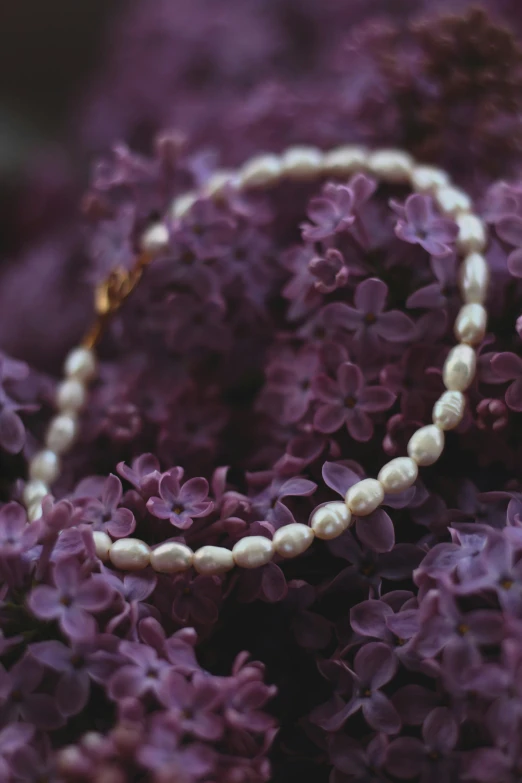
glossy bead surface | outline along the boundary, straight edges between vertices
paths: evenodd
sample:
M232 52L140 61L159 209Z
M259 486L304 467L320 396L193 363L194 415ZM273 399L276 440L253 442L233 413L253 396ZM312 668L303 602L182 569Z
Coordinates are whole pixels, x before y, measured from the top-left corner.
M39 502L50 492L49 486L44 482L40 480L30 480L25 485L23 489L23 495L22 495L24 504L27 508L34 503Z
M69 414L63 413L54 417L49 426L46 436L45 445L57 454L63 454L71 448L77 435L78 428L77 419Z
M249 160L241 169L239 173L239 181L240 187L250 188L261 187L271 185L279 180L282 172L280 159L275 155L267 154L258 156Z
M82 382L86 382L92 379L96 373L97 362L94 352L90 349L83 347L79 347L72 350L67 357L65 362L64 369L65 375L69 378L74 378Z
M281 158L281 166L283 175L296 180L308 178L322 171L323 158L323 154L318 148L305 146L295 146L287 149Z
M325 540L335 539L345 531L350 525L352 521L352 516L350 511L345 503L341 501L333 501L320 507L313 513L310 525L317 538Z
M41 518L42 514L42 506L40 502L36 501L30 505L27 511L28 522L33 522Z
M456 216L455 219L459 229L459 233L456 242L458 250L463 253L481 252L485 249L486 243L486 231L483 221L475 215L463 213Z
M109 535L102 531L93 531L93 539L97 557L103 562L107 562L109 559L109 553L113 542Z
M475 252L470 254L463 260L460 270L460 285L462 297L465 303L476 303L483 304L486 298L490 274L487 262L483 255Z
M486 333L487 319L487 312L482 304L475 303L464 304L459 312L455 324L455 334L458 340L469 345L477 345L482 341Z
M29 463L29 477L34 480L39 480L45 483L49 486L57 479L60 469L60 461L58 455L49 449L45 449L35 454L31 459Z
M224 573L232 569L235 565L231 550L221 547L208 545L202 547L195 552L193 558L193 564L196 571L201 574L216 575Z
M408 457L399 457L392 460L382 467L378 475L378 481L382 484L385 494L394 494L402 492L412 486L416 481L418 474L418 465L414 460Z
M348 490L345 500L348 507L352 514L358 516L367 516L379 507L384 498L384 490L379 480L368 478L358 482Z
M274 535L273 542L275 552L284 558L288 559L296 557L306 551L312 543L314 539L314 533L312 529L306 525L299 523L292 523L277 530Z
M459 189L449 185L446 185L439 188L435 191L435 199L442 213L450 217L455 217L461 213L468 212L472 208L472 204L471 200L467 194Z
M421 193L428 193L444 186L449 185L449 176L444 170L430 166L418 165L413 168L411 175L411 182L414 190Z
M73 413L77 413L84 407L87 396L87 391L83 382L75 378L69 378L58 385L56 393L56 405L59 411Z
M390 182L400 182L410 179L413 168L413 160L410 155L401 150L387 150L383 149L372 153L368 156L368 162L367 164L369 171L377 177Z
M433 412L433 423L443 430L451 430L458 426L462 419L465 411L465 398L461 391L445 391L434 405Z
M109 553L111 563L117 568L127 571L137 571L142 570L148 566L150 562L150 548L146 543L138 539L130 538L123 538L112 543Z
M433 464L438 460L442 453L444 446L444 432L435 425L427 425L416 431L409 440L407 448L408 454L419 466L428 466Z
M464 344L460 344L451 349L445 361L443 368L443 382L447 389L451 391L465 391L470 385L474 379L476 368L476 355L474 350L471 346Z
M142 250L154 254L164 251L169 246L169 232L165 224L158 222L145 230L142 236L141 243Z
M218 197L227 186L234 185L236 179L236 174L232 170L215 170L204 184L204 190L205 194L211 197Z
M243 568L250 569L256 568L264 565L272 559L274 552L273 541L263 536L247 536L235 543L232 550L232 554L236 565Z
M187 546L178 542L166 542L151 550L150 561L152 567L156 572L169 574L181 572L188 570L192 566L193 558L193 551Z
M342 177L364 169L368 159L368 151L363 147L346 145L334 149L324 154L323 161L323 169L326 174Z
M179 220L183 218L191 209L194 204L197 200L197 195L194 193L188 193L176 198L173 203L171 209L171 214L174 219Z

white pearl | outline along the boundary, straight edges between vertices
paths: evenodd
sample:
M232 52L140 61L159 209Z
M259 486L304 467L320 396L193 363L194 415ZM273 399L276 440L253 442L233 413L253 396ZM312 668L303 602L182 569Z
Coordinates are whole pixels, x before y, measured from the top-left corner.
M283 175L297 179L305 179L322 171L323 155L321 151L315 147L301 146L296 146L288 148L281 158L281 164Z
M150 548L146 543L138 539L130 538L125 538L115 541L111 546L109 552L110 560L115 567L122 570L133 571L141 570L147 567L150 561Z
M420 466L426 466L434 464L439 458L442 453L444 446L444 432L435 425L427 425L417 430L410 439L407 447L408 455Z
M449 175L443 170L435 167L422 165L418 165L413 168L411 176L411 182L414 190L421 193L428 193L436 189L440 188L449 184Z
M442 213L450 217L455 217L463 212L468 212L472 206L471 198L463 191L450 185L444 185L436 190L435 194L435 199Z
M43 512L41 503L37 501L29 506L27 513L28 519L29 522L33 522L41 518Z
M476 369L476 355L474 350L468 345L464 344L460 344L451 349L447 357L443 367L443 382L447 389L451 391L463 391L467 389L473 381Z
M178 220L184 217L190 210L197 200L197 195L193 193L186 193L174 199L171 208L171 217Z
M368 152L364 147L358 146L350 146L346 145L334 149L324 154L323 163L323 169L326 174L334 176L342 177L365 169L368 159Z
M253 157L244 164L239 173L239 181L240 187L262 187L273 184L279 180L282 172L280 159L276 155L270 154Z
M112 540L108 534L102 531L92 531L93 539L97 557L103 562L107 562L109 559L109 555L112 544Z
M344 502L338 501L333 501L317 509L313 514L311 521L311 527L318 539L328 540L336 538L342 534L350 525L352 520L352 516L350 511Z
M412 157L408 154L401 150L389 150L383 149L370 154L367 163L370 172L379 178L391 182L401 182L405 180L410 179L414 163Z
M50 490L47 484L40 480L31 480L26 483L23 490L23 502L26 507L30 507L33 503L40 502L45 496L49 494Z
M53 418L49 426L46 436L46 446L57 454L62 454L68 450L73 444L77 434L78 427L76 418L66 413L57 415Z
M487 312L482 304L475 303L469 303L462 306L455 323L455 336L462 342L471 345L476 345L480 343L485 336L487 321Z
M198 573L208 575L225 573L234 567L234 561L232 553L229 549L221 547L208 545L200 548L194 553L193 564L195 569Z
M217 170L211 174L204 186L204 191L207 196L212 197L218 196L227 186L236 184L236 175L234 171L228 170Z
M271 540L263 536L246 536L235 544L232 550L233 557L236 565L243 568L250 569L256 568L264 565L272 559L274 552L274 546Z
M174 542L166 542L152 550L150 558L151 565L154 570L160 573L177 573L187 570L192 566L193 558L193 553L191 549L182 543Z
M45 449L35 454L31 459L29 463L29 475L31 479L40 480L50 486L58 477L60 469L60 461L58 455L49 449Z
M463 253L480 252L484 251L486 244L486 231L483 221L475 215L463 213L456 216L455 220L459 228L459 234L456 241L458 250Z
M80 381L86 382L92 379L96 372L96 358L94 353L91 349L83 347L77 347L70 352L66 359L64 367L65 375L69 378L74 378Z
M358 482L348 490L345 500L348 507L353 514L357 516L366 516L370 514L378 508L384 499L384 490L380 482L375 479L367 478Z
M276 530L273 539L274 550L282 557L288 559L296 557L306 551L312 543L314 539L314 533L312 529L306 525L299 523L292 523Z
M465 258L461 265L460 274L460 284L462 297L466 303L484 303L487 295L490 274L487 262L483 255L473 252Z
M61 382L57 389L56 396L56 403L57 407L60 411L76 413L84 407L87 395L85 385L79 380L75 378L71 378Z
M381 469L378 475L378 480L382 485L385 493L390 494L400 493L412 486L416 481L418 474L418 467L416 462L412 459L408 457L398 457L385 464Z
M141 243L142 249L146 252L154 254L160 253L168 247L169 243L169 231L164 223L159 222L146 229L142 236Z
M433 412L433 423L443 430L451 430L458 426L463 417L465 408L465 398L461 391L445 391L434 405Z

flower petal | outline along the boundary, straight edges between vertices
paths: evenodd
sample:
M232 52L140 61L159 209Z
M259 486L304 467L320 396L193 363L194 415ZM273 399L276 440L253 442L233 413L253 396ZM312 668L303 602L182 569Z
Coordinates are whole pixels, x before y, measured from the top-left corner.
M387 552L391 551L395 543L395 536L393 523L388 514L382 509L378 509L371 514L365 517L359 517L356 521L356 532L358 537L363 544L370 549L376 552Z
M388 287L383 281L377 278L368 278L359 284L356 289L354 297L354 304L358 311L363 314L368 314L372 313L376 315L382 313L385 305L388 292Z

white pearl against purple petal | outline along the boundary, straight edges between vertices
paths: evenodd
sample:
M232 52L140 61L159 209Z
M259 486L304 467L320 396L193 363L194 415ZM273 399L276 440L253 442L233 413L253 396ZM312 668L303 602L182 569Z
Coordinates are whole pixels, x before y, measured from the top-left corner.
M316 538L328 540L338 537L353 523L353 517L369 515L381 505L385 495L403 492L416 482L419 466L433 465L441 456L444 446L444 432L456 428L464 417L465 401L463 393L472 384L476 371L475 347L484 339L488 314L484 306L489 282L489 269L483 253L487 243L486 226L473 212L470 196L452 184L447 172L432 166L417 164L404 150L386 149L370 151L359 145L346 145L324 152L311 146L293 146L280 155L264 154L251 158L237 171L217 170L200 191L203 196L218 200L226 188L251 189L273 186L283 179L305 180L317 177L346 177L358 172L366 172L385 182L408 184L417 192L431 195L442 213L454 219L458 225L457 249L464 257L460 271L460 288L463 304L455 323L455 335L459 343L450 350L443 368L443 379L446 390L433 407L433 422L415 431L408 444L408 456L394 458L381 468L377 479L365 478L350 488L344 500L323 504L313 512L309 525L293 523L276 530L272 540L262 536L248 536L238 541L231 550L218 546L204 546L194 551L181 542L165 542L152 549L140 539L126 538L113 541L106 532L92 532L97 557L121 570L136 571L150 566L159 573L173 574L193 568L200 574L224 574L235 566L250 569L266 565L273 557L292 558L304 553ZM69 353L64 364L64 379L56 390L57 413L48 427L44 448L29 461L29 477L22 494L30 522L38 519L42 512L41 503L60 474L60 457L73 446L78 430L77 416L86 405L88 384L96 374L97 363L94 349L80 346ZM159 222L146 230L142 238L142 249L156 256L169 245L169 231L165 223ZM189 211L201 194L190 192L175 198L169 213L170 220L180 221Z

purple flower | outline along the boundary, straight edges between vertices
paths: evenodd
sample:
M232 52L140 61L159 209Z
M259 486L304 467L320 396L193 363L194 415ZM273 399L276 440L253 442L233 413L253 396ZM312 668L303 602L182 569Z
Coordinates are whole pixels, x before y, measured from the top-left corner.
M314 418L314 426L319 432L332 433L340 429L344 424L354 440L361 441L368 441L373 433L373 424L368 414L387 410L394 404L395 396L390 390L380 386L366 386L364 377L359 367L346 361L338 368L336 381L325 375L320 375L313 381L313 390L317 399L324 404L317 409Z
M355 740L345 734L334 737L329 749L329 755L334 768L331 778L332 783L348 783L348 781L357 781L357 783L383 783L382 771L386 758L388 746L388 740L385 734L376 734L368 743L365 748Z
M345 263L345 260L340 251L334 248L328 248L323 257L319 256L315 257L309 262L309 269L316 279L315 287L322 294L330 293L343 286L347 283L349 275L349 271Z
M496 381L500 383L512 381L505 393L505 402L510 409L518 412L522 412L522 358L511 352L496 353L491 360L491 370Z
M437 707L426 718L422 727L422 741L413 737L402 737L392 741L388 749L386 764L387 770L394 776L402 780L419 779L419 783L429 783L436 780L458 780L454 776L457 771L458 759L454 751L459 735L458 727L453 716L447 707Z
M28 724L20 723L17 723L7 726L0 731L0 779L9 780L12 769L9 761L14 753L31 742L34 734L34 727Z
M163 474L159 483L159 497L152 497L148 500L147 507L151 514L160 519L168 519L173 526L184 530L191 526L194 518L204 517L211 513L213 506L213 502L207 499L209 488L207 480L203 478L191 478L182 485L183 470L180 468L173 468Z
M94 498L89 500L82 510L82 520L91 523L94 530L100 530L108 533L114 538L122 538L130 536L137 525L132 511L126 508L119 508L123 495L121 481L111 473L104 483L100 500Z
M228 691L225 698L223 713L227 726L240 732L265 733L273 729L275 721L271 716L261 710L269 700L275 696L277 691L275 686L266 685L261 678L262 670L254 666L247 665L241 669L238 666L238 660L246 659L246 654L240 654L235 664L233 672L234 676L228 679Z
M169 717L179 728L180 732L186 733L198 739L210 741L219 740L222 736L225 728L223 718L219 713L222 703L222 695L221 690L216 680L203 674L195 673L191 681L187 680L183 675L175 671L170 671L163 680L161 689L158 694L161 703L167 708Z
M188 573L176 577L172 584L173 601L172 606L172 616L181 623L194 622L205 625L214 623L217 619L219 606L221 601L221 581L218 577L201 575L194 577Z
M108 685L108 695L117 702L129 698L139 698L145 694L150 693L154 694L158 697L164 686L164 679L171 666L167 661L160 659L152 648L144 644L128 641L122 641L118 652L123 659L120 666L110 679Z
M26 434L24 425L19 415L20 411L32 412L36 410L38 406L20 403L11 396L14 390L16 382L24 380L29 374L29 367L25 363L9 358L4 354L0 354L0 446L10 454L16 454L21 451L25 443Z
M252 508L257 520L270 522L274 528L278 528L285 524L291 523L295 521L292 513L288 507L282 503L283 499L291 497L309 497L316 491L317 485L313 482L299 476L288 478L274 475L273 471L251 473L247 475L249 487L256 490L260 486L264 487L251 498Z
M330 238L339 233L346 232L355 222L356 218L355 211L367 201L376 189L376 182L365 175L360 174L353 177L347 186L328 183L323 187L323 195L312 199L309 205L308 216L313 224L303 224L303 239L314 242Z
M64 722L53 697L45 693L36 692L42 682L45 668L36 660L26 653L11 668L8 672L0 665L0 718L4 722L12 723L20 719L45 730L52 730L61 726Z
M157 774L156 779L166 781L186 778L191 783L195 781L210 779L214 765L214 754L208 746L197 742L185 744L180 743L179 729L165 716L158 714L155 718L148 734L143 743L137 750L137 758L145 768L153 771Z
M416 636L419 628L419 614L417 608L407 608L394 612L392 606L385 602L386 597L382 600L369 599L353 607L350 612L350 623L353 630L359 635L381 641L389 646L394 652L398 659L407 665L413 658L412 648L413 644L411 640Z
M103 576L89 573L73 558L62 560L55 564L53 571L53 585L41 585L34 588L29 596L28 603L30 610L41 620L57 620L63 632L73 640L93 639L97 629L96 622L92 614L107 608L113 599L113 591Z
M515 277L522 277L522 216L515 214L503 215L496 223L496 231L501 240L514 247L508 256L507 261L508 271Z
M0 510L0 558L5 558L10 559L18 557L33 547L37 542L40 531L39 525L27 525L27 513L19 503L11 502L3 506Z
M397 733L401 726L400 718L393 705L380 689L394 677L398 664L397 659L387 645L379 642L369 642L356 653L353 670L341 663L327 662L323 665L323 672L330 678L335 675L338 691L330 701L315 709L311 716L311 721L327 731L338 731L345 723L348 718L361 710L368 725L376 731L391 734Z
M292 424L301 420L306 413L313 398L312 383L320 368L321 364L318 352L314 346L305 345L297 353L285 352L266 368L266 384L259 402L260 408L283 424Z
M132 461L130 468L123 462L119 463L117 467L118 473L130 483L147 499L153 495L157 495L159 488L159 482L161 477L160 466L156 457L152 454L143 454Z
M450 255L454 248L454 244L458 234L458 227L453 220L440 217L435 213L433 199L429 196L418 194L411 194L406 200L404 206L396 202L391 203L392 207L399 216L395 231L396 235L402 240L411 244L418 244L422 247L431 255L437 257L442 257Z
M105 569L104 576L110 586L114 589L116 597L116 604L113 616L108 623L106 630L112 633L126 621L130 627L130 633L135 634L136 628L139 621L150 613L151 609L145 601L153 592L157 583L157 576L149 571L141 573L128 573L122 576Z

